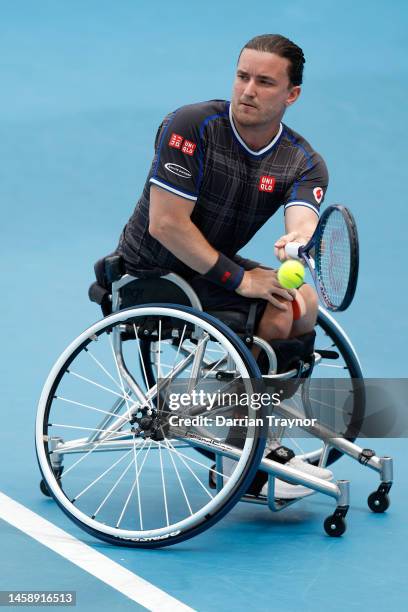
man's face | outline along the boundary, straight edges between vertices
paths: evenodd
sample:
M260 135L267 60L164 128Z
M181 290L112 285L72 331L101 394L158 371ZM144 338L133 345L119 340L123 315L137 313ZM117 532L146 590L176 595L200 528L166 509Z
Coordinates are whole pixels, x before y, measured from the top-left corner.
M250 49L244 49L240 57L233 88L232 103L232 109L235 120L244 127L259 127L280 121L287 107L297 99L300 93L300 86L292 86L288 77L289 60L273 53L257 51Z

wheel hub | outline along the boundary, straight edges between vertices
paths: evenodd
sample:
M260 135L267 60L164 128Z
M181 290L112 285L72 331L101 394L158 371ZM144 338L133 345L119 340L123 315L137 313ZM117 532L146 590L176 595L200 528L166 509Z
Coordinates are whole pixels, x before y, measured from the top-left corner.
M151 430L154 422L154 421L153 417L149 416L143 416L139 421L139 428L145 431Z
M168 428L159 415L156 409L148 407L140 409L133 416L129 423L132 425L131 431L140 435L142 434L145 438L151 438L158 441L164 439L164 429L166 432Z

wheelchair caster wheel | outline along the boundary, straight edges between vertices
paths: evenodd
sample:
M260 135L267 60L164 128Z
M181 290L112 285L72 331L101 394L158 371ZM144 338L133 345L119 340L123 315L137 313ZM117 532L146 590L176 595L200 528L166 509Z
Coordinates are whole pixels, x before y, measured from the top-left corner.
M40 482L40 489L43 494L48 497L51 497L51 494L44 480L42 479Z
M52 496L47 484L46 483L44 479L43 478L40 482L40 489L43 494L48 497ZM57 478L58 483L60 484L60 479L63 472L64 467L62 466L53 469L54 473Z
M339 537L345 533L346 529L346 523L345 519L341 516L331 515L325 519L324 524L324 528L327 534L332 537Z
M370 509L372 511L375 513L384 513L388 508L390 504L390 500L388 494L384 492L375 491L368 496L367 502Z

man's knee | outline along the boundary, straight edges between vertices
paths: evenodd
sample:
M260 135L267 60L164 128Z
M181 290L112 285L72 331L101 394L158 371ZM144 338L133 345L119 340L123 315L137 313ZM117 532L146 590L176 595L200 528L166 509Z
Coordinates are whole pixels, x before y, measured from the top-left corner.
M298 320L294 321L294 313L297 309L293 307L292 302L283 299L279 300L286 305L286 310L283 311L268 303L266 307L257 329L257 335L262 338L268 341L275 339L286 339L312 331L316 323L318 308L318 297L316 292L310 285L304 284L298 291L304 304L304 312Z
M298 290L302 297L305 303L306 311L306 315L308 315L312 318L317 318L318 304L319 302L317 292L309 284L304 284Z
M271 304L268 303L266 307L257 329L257 335L268 341L274 339L286 339L289 337L293 320L292 303L286 300L281 300L287 307L285 311L280 310Z

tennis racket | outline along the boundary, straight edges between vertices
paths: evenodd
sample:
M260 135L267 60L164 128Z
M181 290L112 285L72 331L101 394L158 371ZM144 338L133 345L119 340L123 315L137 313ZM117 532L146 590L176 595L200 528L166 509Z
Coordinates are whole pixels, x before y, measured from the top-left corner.
M320 298L328 309L332 311L343 311L347 309L353 299L357 285L359 262L359 249L357 228L352 214L346 207L339 205L332 205L324 211L312 237L306 245L294 242L286 244L285 250L288 257L301 260L306 264L310 271Z

